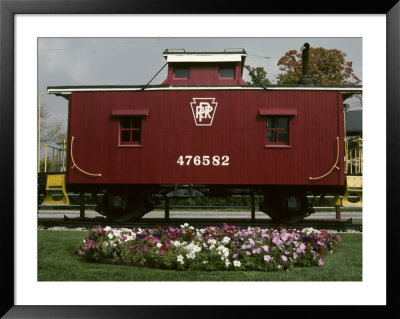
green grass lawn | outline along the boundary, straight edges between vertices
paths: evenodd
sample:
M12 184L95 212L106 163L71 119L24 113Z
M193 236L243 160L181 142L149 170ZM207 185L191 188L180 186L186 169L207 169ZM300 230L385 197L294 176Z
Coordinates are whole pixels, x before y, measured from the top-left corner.
M75 250L87 232L73 231L57 231L39 230L38 235L38 281L362 281L362 233L341 233L342 241L339 248L334 254L324 257L325 266L320 267L304 268L281 272L219 271L212 272L200 271L182 271L164 270L140 267L94 263L90 263L75 255Z

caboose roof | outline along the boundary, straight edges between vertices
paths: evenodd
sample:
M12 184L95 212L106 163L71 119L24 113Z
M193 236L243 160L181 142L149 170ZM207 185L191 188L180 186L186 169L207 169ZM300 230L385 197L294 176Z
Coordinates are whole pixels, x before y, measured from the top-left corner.
M167 49L162 53L168 63L173 63L206 62L245 62L245 58L247 54L244 49L236 49L232 50L228 49L222 52L187 52L183 49L180 49L180 52L175 51L171 51L171 49Z
M47 87L47 93L62 96L67 98L73 92L108 92L115 91L113 92L122 91L165 91L198 90L265 90L261 86L253 85L239 86L241 85L233 86L229 85L203 86L187 86L155 85L147 86L143 85L129 86L124 85L114 86L107 85L109 86L51 86ZM355 94L362 94L362 85L346 86L315 86L293 85L271 85L266 86L266 90L276 91L283 90L290 91L288 90L319 91L340 91L344 97L349 97Z

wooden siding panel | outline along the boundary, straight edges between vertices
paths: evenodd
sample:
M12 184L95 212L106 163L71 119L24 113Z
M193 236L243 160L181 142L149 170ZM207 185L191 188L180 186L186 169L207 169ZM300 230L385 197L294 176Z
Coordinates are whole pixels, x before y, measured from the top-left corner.
M336 136L343 140L343 126L342 101L339 92L317 91L274 91L226 90L182 91L107 92L73 93L70 102L69 142L74 135L74 158L79 167L90 173L101 173L102 177L91 177L74 170L69 170L68 183L177 184L257 184L298 185L340 185L344 184L343 169L343 146L340 151L340 171L335 170L325 178L309 182L309 176L318 177L329 171L336 159ZM266 127L265 116L259 116L259 108L266 109L296 109L297 115L290 117L290 148L265 148L266 140ZM119 125L119 116L112 116L113 110L148 109L150 114L142 120L142 147L118 147ZM190 104L194 97L215 98L218 104L212 126L196 126ZM181 155L209 155L230 156L230 166L185 166L181 166L176 162Z

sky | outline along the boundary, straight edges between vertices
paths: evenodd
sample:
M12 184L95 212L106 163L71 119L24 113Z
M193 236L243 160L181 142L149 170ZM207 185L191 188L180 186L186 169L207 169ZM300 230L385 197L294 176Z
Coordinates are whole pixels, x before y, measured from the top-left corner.
M277 62L287 51L295 49L299 51L305 42L309 43L311 47L322 47L326 49L339 49L347 54L347 61L352 61L355 74L362 80L362 38L248 38L166 38L63 38L38 38L38 95L46 90L48 86L140 85L147 84L166 62L162 54L166 48L183 48L188 52L219 52L229 48L243 48L247 51L246 64L253 66L262 66L267 71L267 75L271 82L275 84L279 70ZM50 116L61 120L67 127L67 114L68 108L67 99L46 94L41 97L41 104L47 108ZM166 77L167 68L164 68L151 84L160 84ZM356 109L360 108L358 101L354 101L351 108ZM243 79L249 80L248 71L243 70Z

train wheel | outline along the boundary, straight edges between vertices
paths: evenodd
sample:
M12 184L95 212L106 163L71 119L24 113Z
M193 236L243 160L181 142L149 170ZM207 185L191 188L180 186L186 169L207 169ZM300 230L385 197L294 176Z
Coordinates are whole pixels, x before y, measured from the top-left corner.
M103 214L115 222L125 222L137 220L139 219L147 213L151 211L154 207L151 201L146 194L135 194L131 192L127 192L114 194L108 192L103 196L102 205Z
M285 224L291 224L296 223L301 221L310 214L310 206L307 199L306 193L302 192L271 192L264 195L264 202L260 206L260 210L269 215L274 221Z

